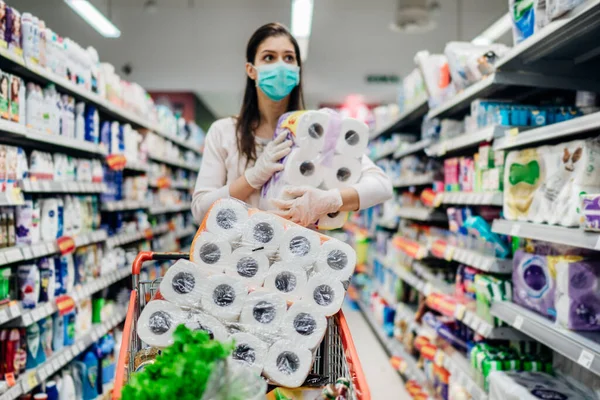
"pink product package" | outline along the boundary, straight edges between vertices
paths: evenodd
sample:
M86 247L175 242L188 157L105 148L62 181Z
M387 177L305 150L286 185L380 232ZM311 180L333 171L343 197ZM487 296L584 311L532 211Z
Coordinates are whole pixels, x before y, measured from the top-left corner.
M468 192L473 191L474 175L475 175L474 166L474 160L468 157L460 158L459 165L459 180L461 191Z
M450 158L445 160L444 161L444 182L446 186L446 191L452 191L451 187L458 184L459 180L459 160L456 158Z

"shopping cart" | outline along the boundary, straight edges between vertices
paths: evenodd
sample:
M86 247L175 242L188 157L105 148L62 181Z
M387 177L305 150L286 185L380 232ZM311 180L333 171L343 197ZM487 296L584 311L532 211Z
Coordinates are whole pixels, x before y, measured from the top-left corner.
M328 376L332 384L338 377L345 376L351 380L350 399L355 400L371 400L370 394L344 314L341 310L333 317L328 319L328 328L324 339L316 354L312 372L319 375ZM164 261L190 258L188 253L166 253L140 252L134 261L132 271L133 290L132 290L123 332L112 399L120 400L122 387L128 379L130 374L134 369L134 361L136 353L142 348L142 344L137 334L137 321L141 311L156 292L160 283L160 279L152 281L140 281L140 273L143 263L150 261Z

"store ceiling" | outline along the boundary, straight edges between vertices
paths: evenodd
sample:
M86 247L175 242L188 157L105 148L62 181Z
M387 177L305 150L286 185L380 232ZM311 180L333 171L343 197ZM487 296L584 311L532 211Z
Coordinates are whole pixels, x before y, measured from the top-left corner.
M62 0L5 0L21 11L29 11L45 20L47 24L61 35L74 38L82 45L92 45L97 48L102 60L113 63L118 70L125 64L132 65L132 73L127 78L149 89L196 91L218 116L232 115L239 110L244 80L244 58L246 41L255 29L265 23L275 21L290 24L290 0L156 0L156 10L153 14L144 10L145 0L112 0L112 19L123 33L119 39L104 39L67 7ZM367 74L406 74L412 70L414 53L422 49L439 52L449 40L470 40L507 11L507 0L443 0L437 17L438 27L433 31L419 36L392 32L388 27L393 17L396 0L315 0L312 34L307 62L304 69L305 95L310 107L325 102L342 102L347 94L362 93L367 102L377 103L396 100L395 85L366 84ZM101 11L106 12L107 0L91 0Z

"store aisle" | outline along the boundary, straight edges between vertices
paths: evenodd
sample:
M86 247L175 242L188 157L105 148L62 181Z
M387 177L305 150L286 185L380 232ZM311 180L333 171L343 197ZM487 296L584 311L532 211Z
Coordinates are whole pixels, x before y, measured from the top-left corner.
M360 312L353 310L348 307L344 307L344 313L347 319L350 329L371 393L371 398L374 400L382 399L399 400L409 400L410 398L398 373L391 367L388 356L379 342L377 338Z

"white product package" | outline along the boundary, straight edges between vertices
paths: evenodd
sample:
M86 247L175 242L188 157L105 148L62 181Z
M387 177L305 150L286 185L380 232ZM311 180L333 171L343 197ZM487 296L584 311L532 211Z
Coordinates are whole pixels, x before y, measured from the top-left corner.
M277 293L271 293L264 291L255 291L249 294L242 309L240 317L240 323L251 328L257 329L262 332L275 333L281 331L281 326L287 310L287 304L284 297Z
M248 212L242 203L233 199L222 199L215 203L207 216L206 225L206 230L221 237L225 238L230 241L235 241L241 236L243 227L248 219Z
M321 245L319 236L317 233L301 227L290 227L285 232L282 239L280 247L280 256L283 261L297 263L298 266L307 267L314 263L319 253Z
M229 263L226 267L226 274L240 278L248 288L254 288L261 287L269 270L270 264L269 260L263 251L254 251L248 247L240 247L233 251Z
M244 305L248 294L246 287L241 279L231 276L219 274L211 276L202 283L201 290L201 302L203 310L216 317L224 321L237 321Z
M597 400L598 398L592 391L579 383L562 375L554 376L540 372L515 372L493 371L489 376L490 387L489 394L490 400L529 400L550 399L573 400Z
M268 352L268 345L253 335L248 333L240 332L232 335L231 337L235 343L235 348L233 351L232 356L233 360L241 364L249 367L259 374L262 372Z
M249 219L244 228L242 239L242 244L249 247L254 250L262 248L268 254L272 254L278 250L285 228L281 219L273 215L266 213L255 213Z
M283 324L283 331L291 341L311 350L317 348L321 342L327 329L327 320L324 314L311 305L301 301L293 304L289 309L285 316Z
M316 309L322 312L327 316L335 315L340 310L344 300L345 292L343 284L338 280L332 280L330 276L320 274L316 274L310 278L304 290L302 300Z
M355 158L359 158L365 154L369 140L369 128L364 122L351 118L342 118L340 132L336 145L336 153Z
M208 333L210 337L222 342L227 341L230 335L226 327L218 320L214 317L203 312L190 312L187 316L185 323L186 327L194 331L202 330Z
M294 388L303 384L310 371L312 364L312 354L309 349L304 348L297 344L286 340L281 340L274 343L270 348L265 361L263 372L265 376L278 385Z
M321 248L315 264L315 268L317 273L332 277L341 281L347 281L352 275L356 265L356 254L353 248L349 245L336 239L332 239L324 243Z
M341 155L335 155L330 165L324 168L323 185L324 189L341 189L357 183L361 176L362 166L360 160L349 156Z
M307 282L307 273L304 268L297 266L293 263L281 262L276 262L270 268L263 285L265 289L281 294L286 300L292 302L300 299Z
M200 266L207 267L217 272L224 272L226 266L230 265L231 259L231 245L224 237L208 232L202 232L194 241L190 255L190 260Z
M322 217L318 220L316 224L316 228L320 230L329 230L338 229L344 225L348 218L349 214L348 212L341 212L337 212L328 214Z
M186 313L177 306L165 300L152 300L143 309L137 323L137 329L139 338L148 345L163 348L173 344L173 333L178 325L185 323L186 319Z
M200 307L201 287L201 281L208 279L208 274L195 264L186 260L180 259L168 269L160 284L160 291L164 299L180 306L196 307Z

